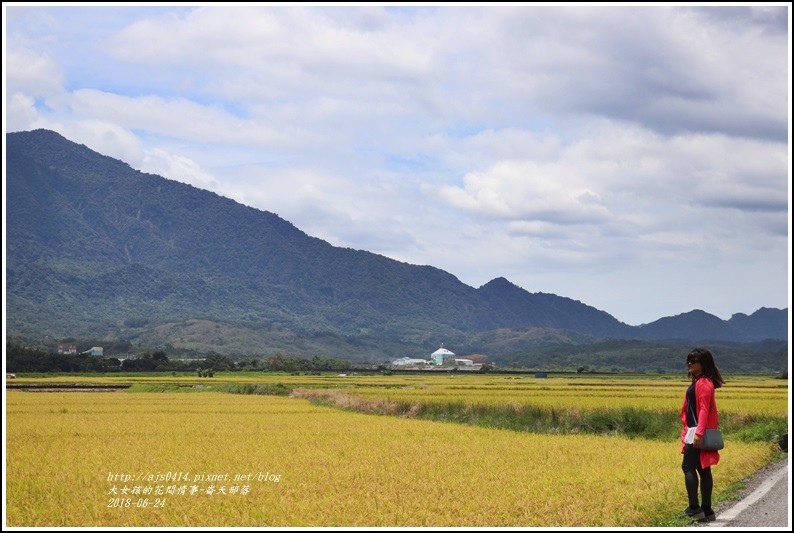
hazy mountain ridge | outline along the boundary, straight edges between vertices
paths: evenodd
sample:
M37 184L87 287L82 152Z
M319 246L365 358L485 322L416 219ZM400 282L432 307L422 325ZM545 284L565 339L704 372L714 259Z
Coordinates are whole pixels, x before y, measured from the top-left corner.
M10 335L72 335L77 331L102 337L141 334L123 323L140 318L148 322L177 322L203 316L256 329L262 326L309 335L330 335L342 340L347 351L357 338L366 339L367 350L380 339L387 345L419 347L449 339L487 338L486 332L505 329L550 328L561 331L548 337L557 339L678 339L693 342L707 340L746 342L788 338L788 310L762 308L751 315L737 314L727 321L698 310L635 327L624 324L607 313L570 298L544 293L531 293L499 277L476 289L465 285L453 275L435 267L411 265L365 251L340 248L310 236L273 213L248 207L208 191L132 169L129 165L100 154L46 130L6 134L7 154L7 329Z

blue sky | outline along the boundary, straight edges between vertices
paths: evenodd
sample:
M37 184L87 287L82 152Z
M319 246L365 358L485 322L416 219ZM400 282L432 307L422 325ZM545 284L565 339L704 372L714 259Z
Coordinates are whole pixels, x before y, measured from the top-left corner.
M790 308L791 246L790 6L787 2L709 7L693 5L483 4L388 6L373 4L198 4L194 7L159 5L39 5L4 2L4 127L6 132L46 128L141 170L210 190L249 206L276 213L307 233L339 246L367 250L405 262L441 268L476 288L501 275L530 292L553 293L587 303L632 326L699 308L724 319L764 307Z

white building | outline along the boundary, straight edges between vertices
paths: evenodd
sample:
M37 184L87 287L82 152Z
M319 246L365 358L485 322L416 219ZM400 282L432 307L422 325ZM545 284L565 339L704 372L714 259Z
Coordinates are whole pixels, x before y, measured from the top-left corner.
M440 348L436 351L431 354L431 358L432 364L439 365L450 364L454 364L455 354L449 350L443 347L443 343Z
M404 358L397 359L392 362L392 366L423 366L431 363L430 361L423 359L418 359L406 357L402 357Z

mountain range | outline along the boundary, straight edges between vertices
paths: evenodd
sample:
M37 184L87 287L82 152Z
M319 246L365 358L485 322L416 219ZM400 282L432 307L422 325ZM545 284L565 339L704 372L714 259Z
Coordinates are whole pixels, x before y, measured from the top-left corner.
M88 338L107 343L122 340L139 345L165 346L175 351L259 354L311 352L360 360L428 354L442 342L497 357L517 356L533 347L565 344L580 345L606 341L703 343L708 342L747 343L788 340L788 309L762 308L750 315L738 313L726 321L697 309L639 326L626 325L605 312L571 298L541 292L531 293L500 276L475 289L439 268L404 263L363 250L337 247L307 234L273 212L259 210L196 187L139 171L46 129L6 134L6 338L19 340Z

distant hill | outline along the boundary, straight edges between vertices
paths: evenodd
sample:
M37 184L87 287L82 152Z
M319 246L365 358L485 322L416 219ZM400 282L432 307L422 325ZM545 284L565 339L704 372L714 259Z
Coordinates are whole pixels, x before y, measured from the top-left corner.
M12 339L85 337L155 343L185 350L267 354L275 351L310 350L356 359L398 357L437 348L439 342L455 342L487 354L486 338L527 339L528 330L537 345L559 343L576 345L610 339L751 342L788 339L788 310L762 308L751 315L736 314L728 322L698 310L633 328L608 314L571 298L543 293L531 293L499 277L477 289L463 284L454 276L435 267L411 265L365 251L336 247L310 236L273 213L249 207L205 190L140 171L45 129L7 134L6 220L7 334Z

